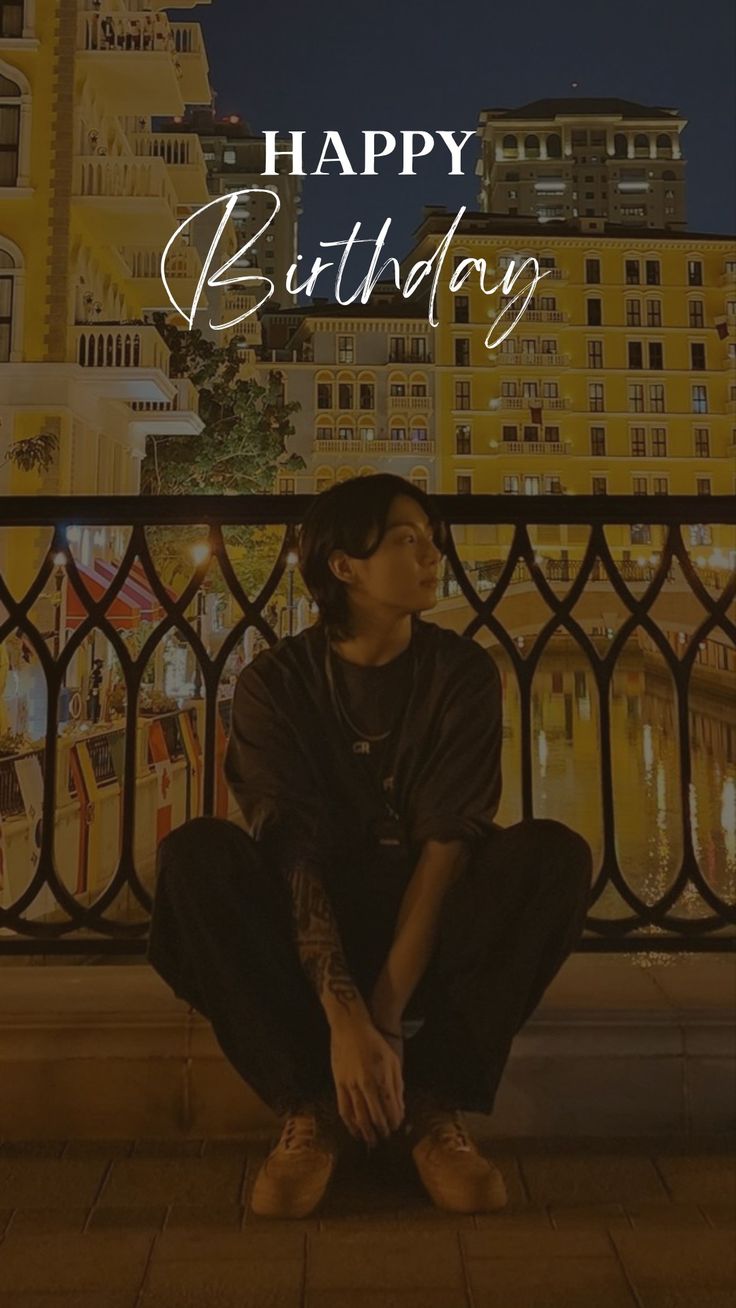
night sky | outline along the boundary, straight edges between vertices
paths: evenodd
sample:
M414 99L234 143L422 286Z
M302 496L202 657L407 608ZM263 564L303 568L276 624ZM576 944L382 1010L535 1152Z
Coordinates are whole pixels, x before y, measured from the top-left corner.
M667 7L656 0L617 0L594 6L587 0L499 5L492 0L457 0L445 6L412 0L374 0L363 6L344 0L284 0L272 5L246 0L214 0L210 7L169 12L171 17L199 21L204 29L218 114L240 113L254 130L306 130L306 168L316 168L324 129L340 130L357 171L362 169L362 129L464 130L476 127L480 108L518 105L538 98L574 95L611 96L677 108L690 122L683 135L690 230L731 233L736 227L736 114L733 57L736 46L736 6L732 0L676 0ZM388 215L393 219L384 254L405 255L426 203L477 209L478 180L472 171L479 144L471 140L463 154L466 176L451 179L446 149L416 163L417 177L398 177L400 155L390 157L377 177L305 177L299 242L306 266L319 252L318 241L347 237L355 221L363 220L361 235L374 237Z

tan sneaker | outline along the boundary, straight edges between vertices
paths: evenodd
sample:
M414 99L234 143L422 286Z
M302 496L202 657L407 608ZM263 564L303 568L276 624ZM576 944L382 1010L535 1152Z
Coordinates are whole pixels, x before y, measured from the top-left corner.
M507 1193L503 1177L497 1167L480 1153L466 1130L461 1111L440 1109L427 1098L417 1098L407 1113L409 1125L407 1132L413 1160L423 1184L435 1205L444 1210L464 1213L487 1212L503 1208L507 1203Z
M323 1102L301 1107L287 1116L278 1142L262 1164L256 1177L251 1197L251 1211L258 1216L281 1218L298 1218L308 1216L322 1199L331 1178L339 1154L340 1144L337 1110Z

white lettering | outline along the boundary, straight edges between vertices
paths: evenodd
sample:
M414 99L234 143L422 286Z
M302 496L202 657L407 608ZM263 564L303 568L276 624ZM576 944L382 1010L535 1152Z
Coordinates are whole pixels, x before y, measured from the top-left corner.
M265 167L262 176L277 176L276 157L291 157L294 162L290 171L292 175L306 176L303 169L303 145L304 131L289 132L295 147L291 150L287 149L276 150L276 143L278 132L271 130L264 131L266 151Z
M340 163L342 175L355 175L355 171L351 164L340 135L338 131L330 130L325 133L325 139L318 166L310 175L325 175L322 171L322 165L327 162L332 163ZM334 146L335 152L334 156L329 156L328 151L330 146Z

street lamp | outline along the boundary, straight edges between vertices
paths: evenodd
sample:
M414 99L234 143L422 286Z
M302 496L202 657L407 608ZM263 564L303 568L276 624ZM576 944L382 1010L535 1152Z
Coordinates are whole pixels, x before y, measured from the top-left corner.
M197 568L204 567L210 555L210 547L207 541L197 541L190 548L191 557ZM205 595L202 583L197 591L197 602L195 628L200 644L202 638L203 620L205 609ZM199 658L195 658L195 667L193 693L194 698L201 700L203 688L202 673Z
M298 555L296 551L291 550L287 553L286 560L288 575L287 606L288 612L288 632L289 636L293 635L294 588L294 569L298 561Z

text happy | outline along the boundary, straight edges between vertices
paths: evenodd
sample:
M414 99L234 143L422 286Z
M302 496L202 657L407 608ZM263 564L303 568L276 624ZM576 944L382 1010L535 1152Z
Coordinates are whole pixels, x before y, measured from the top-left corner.
M329 130L323 133L323 141L317 167L308 172L304 168L304 131L293 131L286 134L291 138L292 146L278 148L276 140L283 139L283 134L270 130L265 131L265 167L261 176L273 176L285 171L297 176L345 175L364 176L378 176L376 164L381 159L383 169L390 159L393 165L401 161L398 175L415 176L414 162L439 150L444 163L449 163L448 176L463 176L462 153L469 141L477 132L473 129L459 133L443 130L433 133L423 130L402 130L397 134L380 130L364 130L361 157L355 160L362 168L354 165L339 131ZM277 166L279 160L290 160L287 168Z

